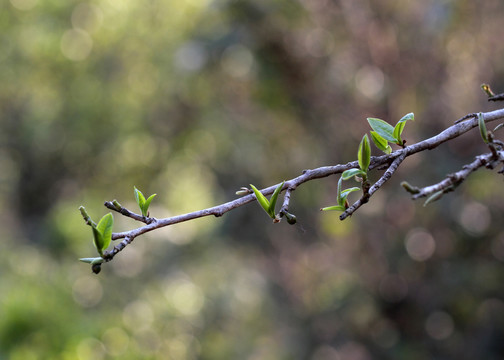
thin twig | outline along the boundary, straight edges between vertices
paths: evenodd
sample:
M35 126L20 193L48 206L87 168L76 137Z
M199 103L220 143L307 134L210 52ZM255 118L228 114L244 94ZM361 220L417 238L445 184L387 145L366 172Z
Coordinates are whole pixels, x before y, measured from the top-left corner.
M105 201L104 206L112 210L116 211L125 216L144 223L149 224L156 221L156 219L152 217L146 217L132 212L121 205L115 200L111 201Z
M354 212L364 204L368 202L370 197L382 186L389 180L398 167L406 157L407 152L403 151L392 163L386 171L378 181L374 183L364 195L340 215L340 220L343 220L354 213Z
M469 164L464 165L462 169L455 173L447 175L445 179L436 184L419 189L418 193L412 195L412 199L417 199L423 197L429 196L438 192L446 192L450 191L466 180L471 173L482 167L487 167L494 168L498 162L504 162L504 155L503 151L497 151L497 158L492 152L477 156L475 160Z

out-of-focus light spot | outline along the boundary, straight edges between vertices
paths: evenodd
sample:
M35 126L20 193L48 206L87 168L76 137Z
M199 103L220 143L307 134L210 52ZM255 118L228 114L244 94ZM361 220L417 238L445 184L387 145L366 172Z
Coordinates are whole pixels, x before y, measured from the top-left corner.
M118 152L123 155L119 159L119 161L121 168L126 167L132 167L140 165L149 165L153 160L156 153L156 145L147 134L136 134L122 139L118 146Z
M93 4L85 3L79 3L74 9L71 16L71 21L74 28L79 28L86 31L91 32L95 31L99 28L103 21L103 13L99 7Z
M92 338L88 338L81 340L77 347L77 358L80 360L99 360L105 358L105 348L103 344L99 340Z
M174 58L174 62L177 67L182 70L189 72L194 72L200 70L204 66L207 61L208 55L206 50L202 44L193 40L182 45L175 53Z
M150 64L146 63L136 63L129 72L128 79L128 83L133 90L141 94L145 95L149 95L153 93L157 89L159 82L159 72L157 68Z
M315 28L307 33L304 43L305 49L308 54L315 57L321 57L329 55L333 50L334 46L333 45L334 43L333 38L331 33L321 28Z
M477 310L477 318L479 322L484 324L488 324L494 321L498 318L502 318L502 314L504 314L504 303L501 299L495 298L488 298L481 303Z
M16 272L21 275L37 275L43 272L43 259L38 249L32 246L27 245L18 247L18 251L14 252L11 256L8 257L11 268Z
M322 345L315 349L315 350L310 358L310 360L325 360L329 359L334 360L338 360L342 359L339 355L337 350L334 348L328 345Z
M130 0L107 0L105 4L109 6L113 9L117 11L126 11L131 7L132 3L132 1Z
M16 8L19 10L25 10L23 11L30 10L37 4L37 0L10 0L11 4Z
M257 305L261 300L264 289L265 283L264 278L258 273L251 270L249 271L243 271L239 273L236 280L233 288L234 292L234 296L243 304L251 306Z
M474 202L468 204L464 206L461 212L459 217L459 221L462 226L469 234L474 235L480 235L484 233L488 228L491 222L491 216L489 211L487 207L479 203Z
M134 247L130 247L127 251L122 252L120 256L113 260L112 265L113 270L118 276L130 278L136 276L142 271L144 263L143 259L144 259L143 255L141 251Z
M367 65L358 70L355 77L356 87L363 95L371 100L377 101L383 96L383 92L385 83L385 77L382 71L378 67Z
M374 341L377 345L383 348L390 348L394 346L398 342L399 338L399 334L393 324L386 320L382 320L375 325L372 330L371 334Z
M18 345L15 349L12 349L9 353L9 360L39 360L40 358L39 354L38 354L36 349L32 344L33 349L29 348L28 346L24 346L22 347Z
M161 345L161 340L158 334L152 329L148 328L144 328L134 332L134 339L138 346L140 352L145 356L151 355L157 352Z
M62 52L64 56L71 60L76 61L81 61L86 59L89 55L93 46L93 42L91 38L88 33L82 30L78 29L72 29L65 32L62 37L60 46Z
M365 346L359 343L355 342L348 342L339 348L339 356L345 360L349 359L362 360L372 360L372 358Z
M187 316L196 315L202 308L204 304L204 296L200 288L195 285L191 282L186 280L178 281L171 286L167 294L171 301L173 306L176 310L182 314Z
M319 218L321 227L325 233L332 236L336 240L345 241L344 237L350 235L354 229L354 223L350 217L349 221L334 221L334 212L327 212L323 212ZM334 201L332 198L330 201Z
M75 301L79 304L84 307L91 307L97 305L101 301L103 293L103 289L101 284L97 278L90 276L84 276L79 278L74 282L72 290L73 290L73 297Z
M451 316L445 312L439 311L430 314L426 320L425 325L425 329L428 335L432 338L436 340L443 340L449 337L453 333L454 329L454 324L453 320Z
M414 260L419 261L425 261L429 259L433 254L435 250L436 245L434 239L431 234L426 231L422 229L414 229L408 233L405 240L405 246L409 256Z
M190 335L186 334L180 334L168 340L166 344L167 349L169 353L173 359L187 359L192 358L191 355L199 352L200 345L194 337Z
M209 1L210 0L185 0L184 2L187 4L194 6L201 7L205 6Z
M122 317L124 323L126 327L132 330L136 330L141 328L148 327L153 323L154 317L153 311L150 305L146 301L137 300L129 304L124 308Z
M491 249L493 256L497 259L501 261L504 261L504 233L500 233L498 236L493 239L491 245Z
M107 353L112 356L118 356L124 353L127 349L130 341L129 337L123 329L116 327L112 328L108 328L103 334L101 339L105 347Z
M398 302L402 300L407 296L408 292L408 285L405 279L398 275L392 274L388 274L383 277L381 281L379 286L379 290L381 295L385 300L393 303Z
M250 72L252 68L254 61L253 55L250 50L246 47L240 44L235 44L237 45L232 45L226 48L222 55L221 61L221 65L224 71L230 75L234 77L241 78L247 76Z

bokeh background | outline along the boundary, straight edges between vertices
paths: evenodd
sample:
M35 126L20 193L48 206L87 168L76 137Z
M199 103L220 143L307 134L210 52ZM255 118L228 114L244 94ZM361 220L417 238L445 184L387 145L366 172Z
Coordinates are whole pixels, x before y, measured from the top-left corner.
M421 359L501 359L504 353L504 245L502 179L495 171L481 170L455 191L427 208L411 200L398 184L403 180L422 187L436 182L486 150L476 130L437 149L408 158L391 181L351 218L340 223L337 212L319 212L319 208L335 204L337 176L307 183L294 192L290 208L300 222L294 227L284 222L275 225L256 204L250 204L218 218L205 218L159 230L138 238L97 276L77 258L95 256L90 228L83 223L78 207L83 204L96 221L107 212L102 203L115 198L134 211L133 185L147 194L158 193L151 206L152 216L163 217L201 209L234 199L240 186L266 187L297 176L305 169L355 160L358 142L369 129L365 117L379 117L394 123L407 112L415 112L416 122L407 124L404 136L410 144L439 132L465 113L496 109L500 104L489 104L478 86L488 81L497 93L504 91L503 1L493 0L478 2L447 0L412 1L324 0L193 0L169 1L95 0L91 1L5 0L0 5L0 358L16 360L55 359L240 359L253 360L302 359L316 360ZM115 231L131 230L140 224L115 214Z

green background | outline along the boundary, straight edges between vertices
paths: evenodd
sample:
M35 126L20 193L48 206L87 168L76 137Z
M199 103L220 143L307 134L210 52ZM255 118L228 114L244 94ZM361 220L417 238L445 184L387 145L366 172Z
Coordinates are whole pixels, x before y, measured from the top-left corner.
M205 218L165 228L139 237L97 275L77 258L96 256L90 228L83 223L78 207L84 204L95 221L108 212L102 202L114 199L137 213L133 192L134 184L147 195L158 193L150 208L151 215L160 218L213 206L236 198L235 191L251 183L262 188L299 175L302 170L355 160L359 139L370 130L365 117L378 117L394 123L406 113L415 112L415 122L408 123L402 137L410 144L438 133L466 113L496 109L478 87L489 82L497 93L504 91L503 1L471 1L261 0L103 1L7 0L0 3L0 358L18 360L47 359L313 359L500 359L504 350L504 233L500 221L504 213L500 174L482 169L440 201L425 208L411 200L398 184L404 179L419 187L433 184L486 150L477 129L439 148L407 158L391 181L351 218L340 223L337 212L319 212L319 208L335 204L337 176L306 183L293 193L290 210L300 221L295 227L283 222L274 225L257 204L250 204L218 218ZM140 224L114 213L116 232L135 228ZM377 181L380 172L374 171L370 181Z

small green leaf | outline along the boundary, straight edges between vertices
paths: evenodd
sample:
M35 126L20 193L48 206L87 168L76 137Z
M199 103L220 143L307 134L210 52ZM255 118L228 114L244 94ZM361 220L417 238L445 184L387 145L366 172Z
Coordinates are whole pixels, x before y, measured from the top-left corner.
M148 215L148 209L152 200L157 194L153 194L147 198L142 209L141 208L143 217Z
M345 206L341 205L335 205L337 206L332 206L321 208L321 211L334 211L332 210L340 211L344 211L346 210Z
M341 176L344 179L342 180L347 180L353 177L358 175L362 176L366 176L367 174L366 172L360 169L354 168L355 169L350 169L343 172Z
M504 123L502 123L498 125L494 128L493 132L497 131L498 130L503 127L504 127Z
M441 190L433 194L425 201L423 205L424 207L428 205L428 204L438 200L443 196L444 192L445 191Z
M268 210L268 214L273 218L275 217L275 207L279 193L280 193L285 183L285 181L282 182L282 183L278 185L270 199L269 204Z
M345 197L348 196L349 193L357 191L360 191L360 188L358 187L351 187L353 188L349 188L342 191L341 195L342 197L345 196Z
M375 131L371 131L371 138L377 148L384 152L384 153L389 154L391 153L392 149L388 143L388 141L381 136L376 132Z
M481 136L485 143L487 143L489 142L488 137L488 133L486 127L486 125L482 114L481 111L478 115L478 122L480 133Z
M142 208L145 202L145 198L142 192L139 190L134 186L134 192L136 201L140 209L142 210Z
M103 254L103 246L104 242L103 237L99 230L98 231L96 227L92 227L93 236L94 242L94 244L98 252L102 257Z
M375 131L381 136L385 139L391 142L396 142L396 140L394 136L393 137L394 130L394 126L393 128L390 124L383 120L375 118L367 118L367 120L373 130Z
M414 114L412 113L408 113L400 119L394 128L393 135L396 140L396 144L402 145L403 143L403 139L402 141L401 135L404 129L406 122L410 120L413 121L414 119Z
M342 203L341 198L342 200L341 196L342 192L341 188L342 186L342 182L343 178L341 176L338 181L337 190L337 201L339 205L343 205L344 204L344 200Z
M346 210L347 206L347 198L350 193L356 191L360 191L360 188L356 187L352 187L354 188L345 189L341 194L341 198L340 199L341 203L339 203L339 205L344 206Z
M110 245L112 233L113 223L114 223L113 216L110 212L101 218L97 225L96 230L100 233L101 237L101 247L98 249L104 250Z
M396 140L395 142L400 145L404 144L403 143L401 136L405 126L405 122L398 122L394 128L394 132L393 133L394 137Z
M93 258L80 258L79 261L86 263L92 264L92 265L96 264L100 264L104 262L104 259L101 257L95 257Z
M370 163L370 159L371 153L369 139L367 135L368 134L365 134L362 139L359 146L358 153L358 162L361 169L365 172L367 172Z
M271 217L270 213L269 212L270 203L266 197L253 185L251 183L250 185L255 195L257 200L261 207L265 210L267 214Z

